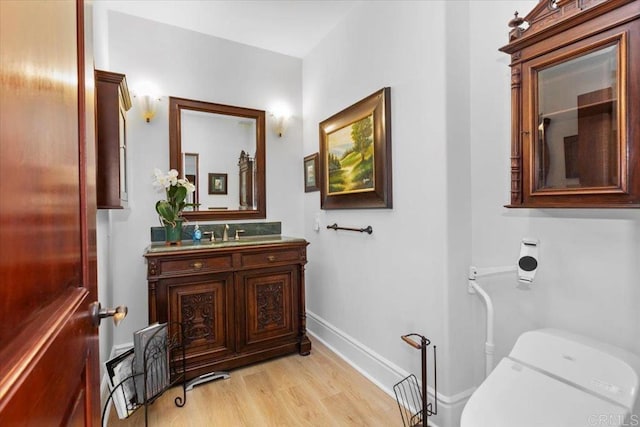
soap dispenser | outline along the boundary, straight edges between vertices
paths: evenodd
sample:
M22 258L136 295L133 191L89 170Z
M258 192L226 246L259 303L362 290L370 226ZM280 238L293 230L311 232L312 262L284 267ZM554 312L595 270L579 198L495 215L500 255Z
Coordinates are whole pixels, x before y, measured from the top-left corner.
M196 223L195 227L194 225L193 240L194 242L198 243L200 242L202 237L202 233L200 229L198 224Z

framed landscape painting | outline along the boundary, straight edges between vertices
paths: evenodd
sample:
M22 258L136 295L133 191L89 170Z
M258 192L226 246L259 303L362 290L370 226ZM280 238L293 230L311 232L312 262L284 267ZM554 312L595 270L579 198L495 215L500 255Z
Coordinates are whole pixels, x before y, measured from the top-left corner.
M320 123L320 167L323 178L321 185L321 209L373 208L392 208L391 151L390 93L388 86L371 95Z

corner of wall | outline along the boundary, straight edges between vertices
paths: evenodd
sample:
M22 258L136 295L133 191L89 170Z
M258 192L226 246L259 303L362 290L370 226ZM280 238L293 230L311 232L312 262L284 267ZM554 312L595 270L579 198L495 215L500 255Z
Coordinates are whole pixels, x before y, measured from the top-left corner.
M409 373L363 344L353 337L333 325L312 312L307 311L307 323L308 333L315 339L319 340L326 346L391 397L396 399L392 386L407 377ZM465 403L475 389L471 388L451 396L438 393L438 414L428 421L430 425L452 427L458 425L461 413ZM428 399L433 402L435 393L434 388L427 386Z

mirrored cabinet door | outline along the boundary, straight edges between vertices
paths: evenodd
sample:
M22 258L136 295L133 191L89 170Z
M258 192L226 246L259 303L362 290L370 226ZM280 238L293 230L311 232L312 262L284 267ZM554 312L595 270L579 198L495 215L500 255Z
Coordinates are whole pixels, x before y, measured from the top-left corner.
M640 207L640 64L640 2L627 0L540 0L539 4L524 18L515 17L509 24L513 29L509 35L510 43L499 50L511 55L512 132L511 151L511 202L507 207L601 208Z
M534 84L537 88L537 99L533 106L538 108L534 116L536 121L532 128L536 129L533 143L534 191L584 190L590 188L612 189L620 187L621 158L619 153L624 152L624 142L619 136L619 90L618 43L573 57L568 60L533 70Z

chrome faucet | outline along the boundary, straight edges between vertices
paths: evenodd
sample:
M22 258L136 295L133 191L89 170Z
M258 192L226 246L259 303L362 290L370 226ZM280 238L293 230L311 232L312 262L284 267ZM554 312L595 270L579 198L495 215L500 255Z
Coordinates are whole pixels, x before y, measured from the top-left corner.
M229 225L227 224L224 225L222 240L223 242L227 242L229 240L228 235Z

